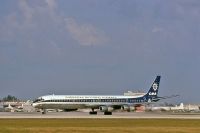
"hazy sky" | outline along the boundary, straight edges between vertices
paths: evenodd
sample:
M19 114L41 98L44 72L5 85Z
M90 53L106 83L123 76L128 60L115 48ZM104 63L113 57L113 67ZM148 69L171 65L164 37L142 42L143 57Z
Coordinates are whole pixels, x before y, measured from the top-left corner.
M31 0L0 0L0 98L9 95L14 95L20 98L29 98L33 99L39 96L49 94L114 94L119 95L128 90L142 90L146 92L157 75L162 75L160 90L159 95L164 96L175 94L180 94L180 97L172 100L177 101L200 103L200 43L200 0Z

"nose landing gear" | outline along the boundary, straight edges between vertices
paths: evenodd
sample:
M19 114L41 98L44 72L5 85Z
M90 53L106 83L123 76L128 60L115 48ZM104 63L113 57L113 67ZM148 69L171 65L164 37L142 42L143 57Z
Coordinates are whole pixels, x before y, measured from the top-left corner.
M42 114L46 114L47 112L47 110L46 109L42 109Z

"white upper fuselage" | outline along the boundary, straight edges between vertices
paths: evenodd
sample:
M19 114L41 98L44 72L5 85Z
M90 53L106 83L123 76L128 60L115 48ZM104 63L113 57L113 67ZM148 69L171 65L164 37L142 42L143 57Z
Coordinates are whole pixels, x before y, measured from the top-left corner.
M42 96L37 99L33 104L34 107L43 109L45 108L49 108L54 109L52 108L66 109L85 108L98 108L99 106L122 105L131 105L130 101L128 100L132 99L136 99L141 97L144 95L132 96L113 95L45 95L47 96ZM142 101L136 100L138 101L131 101L135 103L144 102L142 99Z
M128 98L137 98L142 96L144 95L131 96L115 95L44 95L46 96L42 96L38 98L42 98L46 100L59 99L113 99Z

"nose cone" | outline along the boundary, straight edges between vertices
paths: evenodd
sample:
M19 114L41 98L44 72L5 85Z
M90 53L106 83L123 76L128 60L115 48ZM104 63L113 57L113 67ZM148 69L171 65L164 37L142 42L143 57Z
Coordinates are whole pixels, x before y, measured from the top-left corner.
M38 104L36 103L32 103L31 105L35 108L36 108Z
M37 109L43 108L43 107L41 103L32 103L32 106L35 108L39 108Z

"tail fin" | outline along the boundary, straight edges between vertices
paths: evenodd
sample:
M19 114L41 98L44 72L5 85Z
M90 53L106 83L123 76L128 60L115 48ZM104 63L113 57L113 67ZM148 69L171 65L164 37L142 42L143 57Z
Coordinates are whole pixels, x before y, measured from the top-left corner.
M157 97L159 87L160 81L161 76L157 76L155 80L151 86L149 90L145 96L145 97L149 99L150 97L151 99Z

